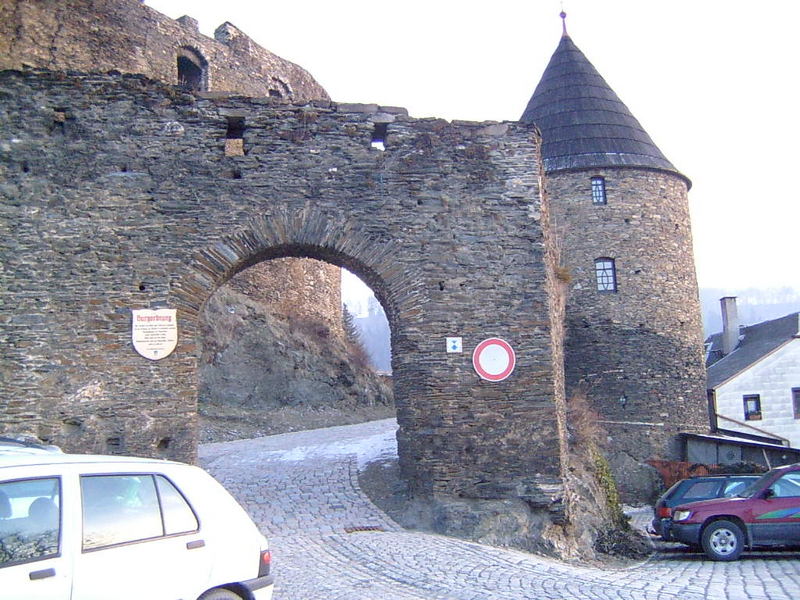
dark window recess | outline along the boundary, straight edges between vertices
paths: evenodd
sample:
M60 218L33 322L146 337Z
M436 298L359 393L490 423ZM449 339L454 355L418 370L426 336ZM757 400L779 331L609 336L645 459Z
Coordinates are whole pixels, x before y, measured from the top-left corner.
M592 199L593 204L598 205L603 205L607 204L605 181L604 177L592 177L591 181Z
M61 134L65 134L65 125L68 118L68 108L55 108L53 111L53 121L51 127L51 133Z
M178 83L182 89L190 92L207 91L208 87L208 64L204 57L195 49L188 47L179 48L177 59Z
M225 149L225 156L244 156L244 139L245 121L244 117L227 117L227 125Z
M273 89L269 89L268 93L270 98L282 98L283 96L279 90Z
M792 388L793 413L795 419L800 419L800 388Z
M372 135L371 146L379 150L385 150L386 144L386 139L388 131L388 123L375 123Z
M188 58L184 56L177 57L178 78L180 87L189 91L201 91L203 74L202 69Z
M596 283L598 291L609 292L617 292L617 287L615 259L602 257L595 260Z
M762 420L760 395L755 394L753 395L747 395L743 396L744 414L745 420L749 421L752 420Z

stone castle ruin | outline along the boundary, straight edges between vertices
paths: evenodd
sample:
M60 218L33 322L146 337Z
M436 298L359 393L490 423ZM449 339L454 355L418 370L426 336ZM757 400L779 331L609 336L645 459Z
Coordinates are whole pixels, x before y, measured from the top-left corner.
M609 456L618 474L643 469L647 458L676 458L675 433L707 429L700 320L687 205L688 180L673 167L568 37L563 37L520 122L472 123L410 118L402 108L333 103L308 73L262 49L229 23L218 28L213 40L199 34L192 18L172 20L133 0L111 0L100 7L75 0L50 5L17 1L3 4L0 25L0 161L2 218L0 431L28 431L70 450L156 455L190 461L195 458L199 324L204 305L220 286L247 267L279 258L313 258L352 271L373 288L390 321L400 464L414 496L443 502L509 503L559 524L570 516L567 402L576 391L586 394L610 438ZM132 309L176 308L179 338L173 353L151 361L131 348ZM486 381L473 370L471 350L491 336L505 339L516 352L516 368L503 382ZM461 337L464 352L447 352L446 337Z

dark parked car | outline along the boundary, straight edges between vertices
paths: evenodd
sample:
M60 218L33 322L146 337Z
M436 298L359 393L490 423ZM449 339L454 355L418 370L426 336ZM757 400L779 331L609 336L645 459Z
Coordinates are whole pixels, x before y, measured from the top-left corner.
M749 485L758 479L760 475L723 474L717 475L696 476L678 481L659 497L654 506L654 516L651 529L665 540L670 541L671 537L672 512L675 506L696 501L734 496L742 491Z
M701 546L707 555L714 560L728 561L736 559L746 547L763 546L800 546L800 463L776 468L765 474L735 497L681 504L673 509L672 539L694 546Z

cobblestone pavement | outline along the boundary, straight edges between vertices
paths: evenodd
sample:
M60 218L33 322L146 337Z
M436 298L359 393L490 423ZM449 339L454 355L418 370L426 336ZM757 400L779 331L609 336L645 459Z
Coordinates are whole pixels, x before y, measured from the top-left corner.
M396 455L394 420L383 421L200 446L201 464L235 495L269 538L273 554L273 571L276 577L275 600L528 600L669 600L800 600L800 552L748 553L734 563L713 562L676 544L659 545L650 559L626 568L578 566L531 554L472 543L452 538L403 530L369 501L358 485L357 470L369 461ZM640 509L632 512L633 524L644 528L650 518L650 510Z

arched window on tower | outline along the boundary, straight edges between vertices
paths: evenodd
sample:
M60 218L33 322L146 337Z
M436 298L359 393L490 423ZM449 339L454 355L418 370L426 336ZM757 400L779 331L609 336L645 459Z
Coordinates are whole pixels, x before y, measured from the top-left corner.
M177 59L178 83L180 87L188 91L208 91L208 64L201 54L192 48L186 47L181 47L178 52Z
M617 292L617 286L615 262L614 258L603 257L595 259L595 267L597 290L604 292Z

